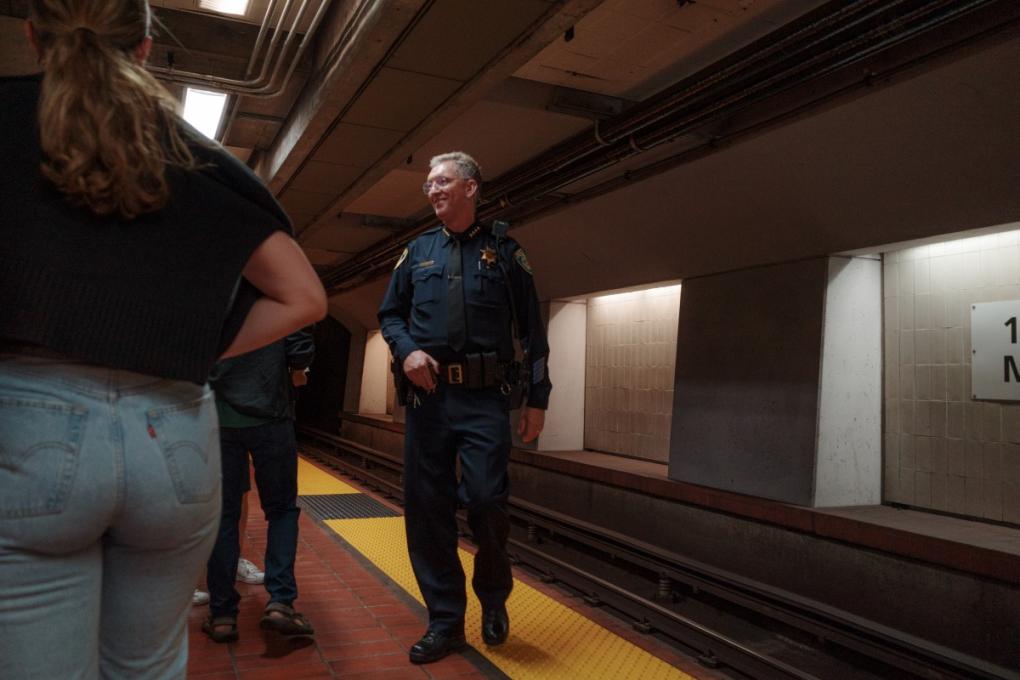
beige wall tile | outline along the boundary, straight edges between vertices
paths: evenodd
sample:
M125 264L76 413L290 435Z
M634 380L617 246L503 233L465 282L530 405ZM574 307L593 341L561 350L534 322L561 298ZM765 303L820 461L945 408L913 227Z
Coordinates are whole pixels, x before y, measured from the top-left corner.
M1002 482L998 480L985 480L984 484L982 516L987 519L1001 521L1003 517L1003 496L1002 492L1003 486Z
M884 469L883 478L883 498L888 501L893 502L899 502L899 482L900 468L897 466L890 466L886 465Z
M1000 441L1002 438L1002 429L1001 406L996 403L982 403L982 432L984 440L995 441Z
M1002 448L1001 444L994 442L984 442L982 448L982 476L987 480L1001 480L1003 471L1002 460Z
M916 430L915 423L915 402L910 400L901 399L899 403L899 408L900 432L906 434L914 434Z
M965 513L977 517L984 517L985 503L985 488L984 480L967 477L965 481L966 491L966 500Z
M927 472L917 471L914 476L915 483L914 498L914 504L924 507L931 507L931 473Z
M1020 485L1020 444L1009 443L1003 445L1001 461L1002 465L1002 477L1004 481Z
M1020 524L1020 483L1008 482L1004 482L1002 486L1003 502L1003 521Z
M951 438L963 438L965 431L965 403L956 401L950 401L947 405L947 436Z
M909 469L913 471L916 467L916 460L914 444L914 436L907 434L902 434L899 439L900 443L900 448L899 452L901 469Z
M983 479L983 466L984 462L983 443L973 439L967 439L964 446L965 456L965 476L970 479Z
M897 265L899 288L899 296L908 297L912 297L915 293L914 270L914 261L903 261Z
M901 296L897 297L899 310L898 311L900 323L899 326L900 330L914 330L914 300L913 296Z
M665 462L669 452L669 426L672 410L677 324L680 294L677 287L626 294L625 298L611 296L589 299L586 343L593 358L593 369L586 372L585 447Z
M950 438L946 440L946 451L948 474L962 477L966 475L966 461L965 442L961 439L956 439Z
M914 401L914 434L929 436L931 435L931 412L932 402L928 401Z
M915 377L914 364L901 364L897 369L899 376L899 388L898 393L901 400L913 400L915 397Z
M931 382L932 378L931 366L926 363L924 364L915 364L914 369L914 396L917 401L923 401L931 400L932 396Z
M966 513L967 509L966 500L966 478L961 476L950 475L947 480L947 511L962 514Z
M944 511L947 510L948 496L948 479L946 475L933 473L930 478L931 488L931 508Z
M918 294L914 300L914 330L924 330L932 328L931 321L931 304L930 295L926 294Z
M948 472L947 461L947 439L940 436L936 436L931 438L930 446L931 450L931 456L930 463L933 474L945 476Z
M931 438L926 436L916 436L914 439L914 450L916 470L920 472L931 472Z

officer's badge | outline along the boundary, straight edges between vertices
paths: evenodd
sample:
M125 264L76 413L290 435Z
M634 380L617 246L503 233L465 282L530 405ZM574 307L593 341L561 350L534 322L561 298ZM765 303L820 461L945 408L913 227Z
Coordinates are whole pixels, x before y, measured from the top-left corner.
M401 254L394 267L394 270L400 267L400 265L404 262L408 255L408 248L405 248Z
M487 246L481 250L480 259L488 269L497 263L497 254L496 250L488 246Z
M521 267L523 269L528 273L533 275L533 273L524 251L523 249L519 248L514 252L514 258Z

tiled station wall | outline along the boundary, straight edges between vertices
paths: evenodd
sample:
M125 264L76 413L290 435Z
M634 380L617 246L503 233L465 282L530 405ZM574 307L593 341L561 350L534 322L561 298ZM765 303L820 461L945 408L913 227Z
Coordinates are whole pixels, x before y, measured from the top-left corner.
M1020 231L1009 231L885 253L883 264L884 330L885 347L884 500L975 517L1020 524L1020 402L975 401L971 397L971 348L970 307L973 303L1020 299Z
M640 291L589 298L587 310L584 448L666 463L668 459L673 393L680 286L669 286Z

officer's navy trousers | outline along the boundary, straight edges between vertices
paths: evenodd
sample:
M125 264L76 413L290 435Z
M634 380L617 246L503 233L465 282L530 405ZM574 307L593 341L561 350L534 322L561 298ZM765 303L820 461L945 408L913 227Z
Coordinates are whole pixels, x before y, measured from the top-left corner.
M503 606L513 585L506 544L509 533L507 470L511 440L507 399L497 387L474 390L441 382L434 393L418 395L421 403L407 407L404 470L405 513L408 547L415 576L428 608L431 630L460 631L463 627L466 598L465 576L457 554L457 527L455 518L458 502L466 508L470 528L477 545L472 586L484 609ZM459 454L461 476L459 482L455 471Z

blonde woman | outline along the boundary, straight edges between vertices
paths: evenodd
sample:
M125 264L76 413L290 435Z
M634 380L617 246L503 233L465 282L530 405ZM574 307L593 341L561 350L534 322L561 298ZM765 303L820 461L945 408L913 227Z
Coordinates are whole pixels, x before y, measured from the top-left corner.
M142 67L151 46L149 6L145 0L32 0L26 33L42 68L42 76L0 79L0 382L0 657L5 678L184 678L186 671L186 620L194 585L216 537L220 500L216 406L205 379L214 361L265 345L325 315L325 296L314 272L291 237L287 218L258 179L216 145L204 142L176 117L174 101Z

